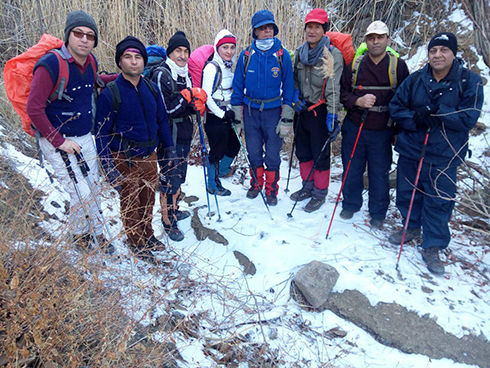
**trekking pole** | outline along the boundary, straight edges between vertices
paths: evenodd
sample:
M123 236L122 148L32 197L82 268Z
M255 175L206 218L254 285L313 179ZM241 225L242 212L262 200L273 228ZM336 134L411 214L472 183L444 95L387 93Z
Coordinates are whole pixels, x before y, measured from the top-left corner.
M298 114L295 114L294 117L296 120L296 125L294 131L293 141L291 151L289 163L289 167L288 172L287 182L285 190L285 194L289 192L288 186L289 187L290 176L292 167L293 156L296 144L296 140L295 139L296 135L296 131L298 124Z
M204 137L204 134L201 121L201 115L197 110L196 114L200 135L201 149L201 153L203 162L203 166L205 185L208 204L208 216L211 217L210 212L210 206L208 190L207 178L206 167L208 166L210 167L209 163L208 154ZM222 222L221 218L219 206L217 197L216 190L214 192L214 196L217 209L218 217L218 222Z
M421 152L421 156L418 167L415 180L411 198L407 215L403 231L400 248L397 260L395 269L398 270L398 267L403 247L406 235L413 204L422 167L423 162L425 157L426 149L430 131L430 127L427 131L424 142Z
M78 187L78 181L74 172L71 166L70 160L67 153L62 150L58 149L55 151L59 152L66 167L70 178L72 181L78 198L83 208L85 215L86 220L94 233L94 224L91 218L87 209L83 203L82 197L80 191ZM97 247L99 247L98 240L93 232L93 239Z
M258 188L258 180L255 172L253 169L245 149L243 145L237 130L234 122L232 122L232 127L236 135L240 145L242 152L244 155L249 166L253 179L257 185ZM261 189L259 187L259 192L270 216L271 220L273 220L272 214L271 214L269 206Z
M90 189L91 194L93 195L93 199L96 203L100 216L99 220L103 223L108 236L112 240L113 238L106 221L105 221L103 213L101 206L99 202L95 197L94 190L94 184L90 179L88 173L90 169L88 164L84 158L82 153L75 152L74 153L78 163L80 169Z
M367 116L369 110L365 109L361 117L361 122L355 142L350 157L346 170L341 186L340 190L336 199L336 202L334 208L329 225L326 236L326 239L328 239L329 234L332 224L334 217L342 192L349 170L352 161L358 142L363 126Z
M304 190L306 185L317 166L320 159L328 145L332 142L334 137L332 133L327 139L324 144L316 160L307 177L307 178L300 191L298 197L295 202L291 210L287 215L290 218L292 218L292 214L297 204L299 199L303 193ZM337 129L339 123L335 123L333 132Z

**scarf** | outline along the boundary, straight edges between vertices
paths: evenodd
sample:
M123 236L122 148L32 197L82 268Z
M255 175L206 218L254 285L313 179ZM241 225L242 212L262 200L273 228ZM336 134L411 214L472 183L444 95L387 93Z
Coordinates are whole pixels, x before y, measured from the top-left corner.
M185 79L186 81L186 85L189 89L190 88L192 87L192 83L189 76L188 66L187 64L183 67L178 66L174 61L169 58L167 58L166 62L167 64L170 68L171 74L173 79L177 81L177 79L179 76Z
M325 45L328 49L330 45L330 41L327 37L323 36L319 42L314 48L310 48L308 42L306 42L299 48L298 52L300 61L305 65L315 65L318 61L323 55Z
M269 39L264 39L260 40L256 39L255 42L256 46L259 50L264 52L270 49L271 49L274 44L274 38L267 38Z

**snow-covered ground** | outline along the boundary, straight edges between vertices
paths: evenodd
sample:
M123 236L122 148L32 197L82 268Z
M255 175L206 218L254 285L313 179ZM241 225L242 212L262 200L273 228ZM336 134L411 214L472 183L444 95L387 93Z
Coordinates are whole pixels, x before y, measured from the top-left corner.
M237 176L223 180L223 185L232 191L231 197L218 197L221 219L219 223L214 197L209 198L214 216L208 217L205 206L198 211L203 226L218 230L230 243L225 247L208 239L198 242L193 232L190 218L178 223L186 238L180 243L169 242L169 255L174 257L173 265L166 270L134 261L121 241L114 242L121 259L110 262L106 280L117 276L131 281L121 286L122 294L130 298L123 301L130 315L146 324L166 312L164 307L174 300L188 318L206 315L201 321L200 338L190 338L177 331L171 336L186 362L181 365L189 367L215 367L216 363L202 351L203 344L209 340L225 340L238 336L250 343L267 343L286 366L317 367L469 367L446 359L432 360L423 355L407 354L381 344L363 330L330 312L305 312L289 295L290 281L302 266L314 260L328 263L337 269L340 275L333 292L355 289L366 295L372 305L381 302L395 302L420 315L432 318L446 331L459 337L470 334L490 339L490 286L485 278L473 269L465 269L460 262L448 263L444 277L432 276L427 270L416 247L407 243L402 254L398 271L394 270L399 249L390 245L385 239L392 230L402 227L392 200L388 223L382 231L371 231L368 225L367 196L361 211L355 214L352 220L344 220L339 217L341 206L337 209L329 239L325 237L340 186L341 167L339 157L334 157L332 168L332 177L327 204L314 214L303 212L304 203L298 203L292 218L287 218L293 203L284 191L289 163L283 160L278 205L271 208L272 220L260 197L250 201L245 196L249 183L239 184ZM56 204L69 199L56 181L51 184L45 171L38 166L36 161L21 154L11 146L0 147L0 155L9 157L16 163L17 169L29 179L32 185L46 193L43 204L46 211L66 221L66 216ZM457 228L452 231L453 238L449 247L455 256L467 260L481 271L490 268L490 254L486 253L487 247ZM190 210L206 204L202 166L190 166L183 192L200 198L190 206L181 201L181 208ZM118 198L114 191L105 185L103 206L105 218L115 220L110 227L113 235L120 233L122 227L118 212ZM474 152L471 160L488 167L483 151L488 146L487 133L471 138L470 145ZM248 257L257 268L256 275L245 277L233 251L239 251ZM422 47L407 63L412 71L424 64L426 49ZM65 229L61 222L51 219L42 225L56 235L62 236ZM298 170L293 169L289 189L291 194L302 186ZM485 86L486 100L480 122L487 122L490 111L490 88ZM166 241L156 204L154 222L157 237ZM344 338L327 338L325 333L336 326L347 333ZM190 293L177 292L176 283L187 283L194 285ZM488 69L481 60L477 63L486 79L490 80ZM169 335L157 334L155 339L168 340ZM250 322L258 320L271 322L262 326ZM465 218L455 214L453 225ZM462 15L454 12L453 21ZM3 129L0 134L8 135Z

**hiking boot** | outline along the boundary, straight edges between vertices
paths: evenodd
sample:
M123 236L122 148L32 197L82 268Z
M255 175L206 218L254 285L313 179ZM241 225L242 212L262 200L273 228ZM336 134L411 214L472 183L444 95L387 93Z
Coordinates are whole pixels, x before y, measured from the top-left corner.
M175 221L171 221L172 223L167 225L164 221L163 223L164 229L167 234L171 240L178 242L182 241L184 239L184 235L183 234L178 227L177 222Z
M229 196L231 195L231 191L223 187L218 187L217 189L209 188L208 186L208 193L213 195L215 194L219 196Z
M435 247L429 247L431 248L424 249L422 252L422 257L426 264L429 271L434 274L439 275L440 275L444 274L445 270L444 264L442 262L439 256L439 248Z
M312 198L307 204L304 209L304 211L310 213L318 210L325 202L325 198Z
M153 235L146 241L146 248L152 251L165 251L166 248L164 244L160 241Z
M247 192L246 197L250 199L252 199L256 198L259 194L260 191L254 187L251 187Z
M135 257L146 262L153 263L153 264L158 263L154 255L151 251L151 250L147 249L144 247L138 247L131 244L129 244L128 247Z
M275 193L271 192L270 194L266 194L266 201L269 206L273 206L277 205L278 199L277 201L277 197Z
M89 251L93 250L92 243L92 239L93 241L91 234L87 233L83 234L75 235L72 236L72 241L75 246L80 249L84 251L91 252Z
M176 216L177 221L180 221L189 217L190 217L190 213L189 211L185 211L177 210L173 213L175 213L175 218Z
M384 219L380 219L372 218L370 221L370 225L372 228L381 229L384 223Z
M110 255L114 254L115 253L115 249L112 243L109 242L103 234L100 234L96 236L97 242L99 246L100 249L104 251L105 254Z
M343 208L340 214L340 217L343 219L351 219L353 217L354 213L354 212L344 209Z
M290 199L294 201L300 202L307 199L312 197L312 195L311 191L307 190L303 190L301 189L291 194Z
M420 237L421 233L420 227L416 229L407 229L404 241L406 243L418 237ZM389 236L388 241L392 244L397 245L401 245L401 243L403 235L403 229L400 230L394 233Z

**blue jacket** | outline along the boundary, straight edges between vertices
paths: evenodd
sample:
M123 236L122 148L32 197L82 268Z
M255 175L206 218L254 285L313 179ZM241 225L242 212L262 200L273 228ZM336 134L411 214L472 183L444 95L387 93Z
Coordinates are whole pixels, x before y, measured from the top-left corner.
M120 91L121 101L118 113L114 112L110 91L106 88L99 97L97 104L97 111L96 115L97 131L96 139L99 156L103 159L111 158L111 150L120 152L125 150L121 138L121 134L127 139L137 142L155 142L148 147L130 149L130 156L145 156L151 154L161 142L165 148L173 146L167 114L161 95L158 92L156 97L141 78L137 88L121 75L115 81ZM158 91L156 84L154 89Z
M428 104L440 104L437 113L440 124L430 130L429 137L424 160L435 165L460 165L468 149L468 133L477 123L483 103L483 86L482 79L476 74L470 71L466 86L460 82L463 68L459 61L455 60L447 76L438 82L432 77L432 70L429 64L420 70L410 75L399 87L390 103L390 111L392 119L402 128L397 140L395 149L399 154L419 161L427 130L417 128L413 118L416 110ZM413 78L417 78L414 83ZM460 158L455 158L456 154Z
M281 47L281 41L274 37L274 46L265 52L260 51L256 46L254 40L252 47L253 51L250 56L250 61L245 80L243 77L244 67L244 55L246 50L241 52L236 68L232 85L233 89L231 100L231 105L240 105L244 104L256 109L261 107L261 103L251 102L250 99L259 100L269 100L281 96L281 88L283 97L265 104L264 109L269 109L278 107L284 104L292 105L292 100L294 93L294 84L292 62L288 51L284 48L282 73L278 62L277 53Z

